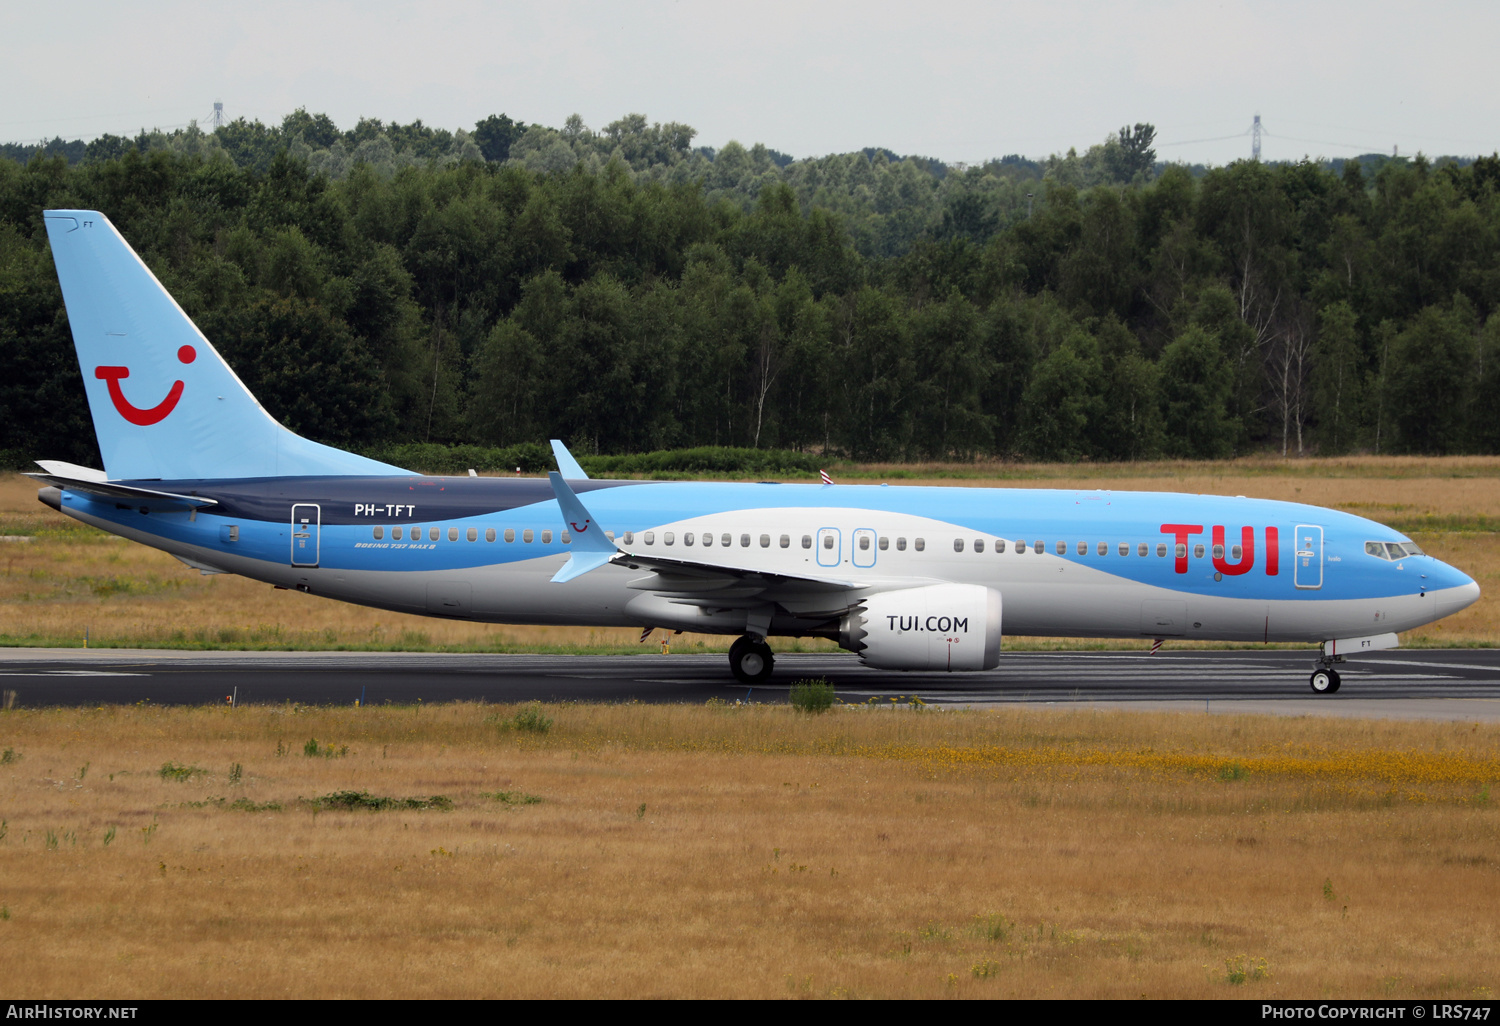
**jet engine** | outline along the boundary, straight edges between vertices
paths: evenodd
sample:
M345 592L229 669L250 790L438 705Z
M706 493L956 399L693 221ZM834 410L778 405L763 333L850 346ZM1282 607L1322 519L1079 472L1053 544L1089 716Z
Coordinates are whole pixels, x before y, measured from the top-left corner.
M863 664L881 669L943 671L991 670L998 664L1001 639L1001 594L994 589L978 585L941 584L875 594L866 599L841 621L840 646L858 654Z

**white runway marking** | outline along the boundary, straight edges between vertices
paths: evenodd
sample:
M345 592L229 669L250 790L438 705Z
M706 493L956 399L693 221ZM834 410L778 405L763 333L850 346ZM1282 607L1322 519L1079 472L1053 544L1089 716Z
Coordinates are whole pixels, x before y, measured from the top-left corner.
M78 677L125 677L148 676L148 674L125 672L85 670L54 670L38 672L0 672L0 676L13 677L51 677L55 676Z

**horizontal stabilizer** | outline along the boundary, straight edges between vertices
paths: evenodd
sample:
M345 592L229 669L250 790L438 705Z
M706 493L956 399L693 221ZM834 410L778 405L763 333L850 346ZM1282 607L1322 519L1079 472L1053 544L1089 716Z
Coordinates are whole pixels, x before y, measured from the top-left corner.
M36 460L36 464L42 467L49 474L72 480L103 483L109 479L103 471L56 460Z
M116 500L132 505L148 505L160 509L198 509L217 505L217 500L201 496L186 495L109 482L79 479L53 474L33 473L25 475L45 484L55 486L64 490L95 495Z

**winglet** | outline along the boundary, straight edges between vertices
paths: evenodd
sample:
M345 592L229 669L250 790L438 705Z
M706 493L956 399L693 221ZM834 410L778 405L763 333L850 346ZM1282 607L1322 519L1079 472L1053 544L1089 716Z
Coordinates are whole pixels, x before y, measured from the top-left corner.
M582 480L589 480L588 476L560 440L552 439L550 443L560 473L565 479Z
M553 583L564 583L608 563L619 550L607 537L560 473L553 470L548 476L571 536L572 551L568 561L551 579Z

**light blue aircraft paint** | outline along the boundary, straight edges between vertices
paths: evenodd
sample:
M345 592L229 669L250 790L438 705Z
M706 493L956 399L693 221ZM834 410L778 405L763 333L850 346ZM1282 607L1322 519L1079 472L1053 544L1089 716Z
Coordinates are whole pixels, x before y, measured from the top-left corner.
M43 461L41 500L86 523L167 551L205 573L233 572L289 588L382 608L484 622L659 628L737 635L730 668L741 681L761 681L773 671L770 635L832 638L873 667L904 670L985 670L997 666L1002 634L1321 643L1310 684L1319 693L1338 691L1337 661L1398 645L1398 633L1446 616L1476 602L1480 589L1466 574L1422 553L1403 535L1370 520L1314 506L1239 497L1111 491L592 481L559 441L552 442L559 469L546 479L421 476L301 438L272 420L102 213L48 210L46 222L103 458L104 471Z

